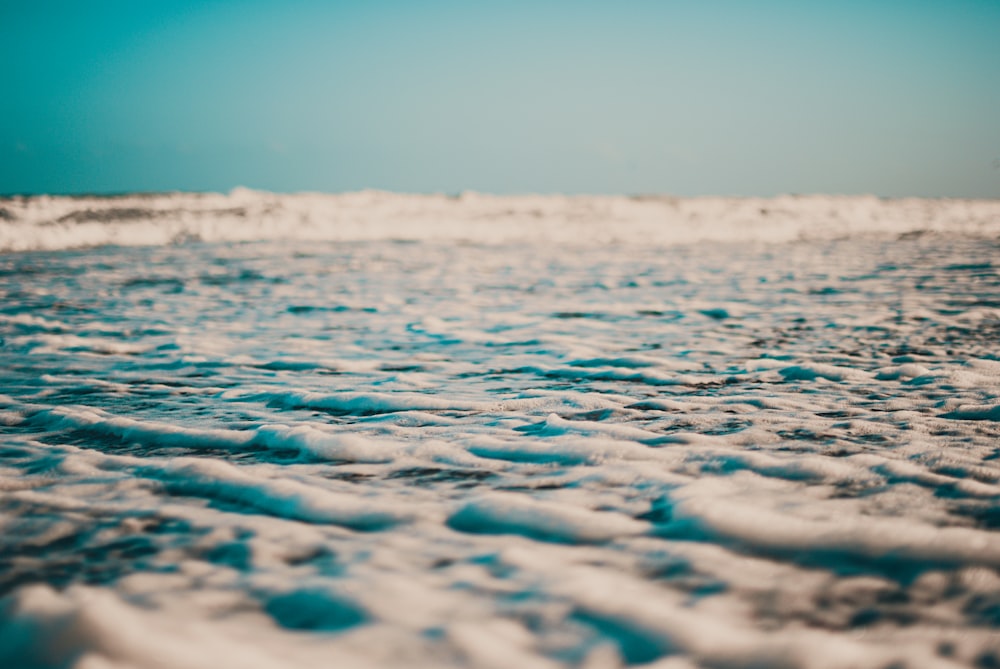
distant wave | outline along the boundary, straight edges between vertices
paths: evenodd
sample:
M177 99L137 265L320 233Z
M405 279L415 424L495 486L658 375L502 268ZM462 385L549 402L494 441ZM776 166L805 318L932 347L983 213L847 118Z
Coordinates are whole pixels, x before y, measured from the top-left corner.
M230 242L270 240L343 241L386 240L447 240L489 244L516 242L577 244L604 243L682 244L702 241L777 242L865 237L888 238L937 234L978 238L1000 238L1000 200L879 199L873 196L784 196L773 198L677 198L662 196L498 196L466 192L458 196L401 194L373 191L338 194L276 194L237 188L227 194L134 194L109 197L19 196L0 199L0 252L65 249L114 245L131 246L176 244L195 241Z

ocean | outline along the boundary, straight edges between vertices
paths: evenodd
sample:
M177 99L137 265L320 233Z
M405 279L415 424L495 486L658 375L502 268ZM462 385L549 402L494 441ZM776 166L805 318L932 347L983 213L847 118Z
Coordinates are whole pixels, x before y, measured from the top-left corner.
M1000 652L1000 202L832 197L738 198L415 196L380 193L276 195L240 189L231 193L0 199L0 667L31 669L386 667L623 667L997 667Z

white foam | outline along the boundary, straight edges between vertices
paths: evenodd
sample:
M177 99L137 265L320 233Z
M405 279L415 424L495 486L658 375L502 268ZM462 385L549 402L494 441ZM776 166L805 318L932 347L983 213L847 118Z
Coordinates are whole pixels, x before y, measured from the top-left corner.
M355 495L326 490L287 478L276 479L262 476L254 476L224 462L189 458L177 458L169 466L144 469L145 474L162 480L168 489L178 493L243 504L263 512L282 517L316 523L329 523L356 529L378 529L412 519L412 512L392 504Z
M110 592L76 585L61 594L41 585L26 588L0 602L0 664L10 667L73 667L81 669L130 669L134 668L177 669L216 669L223 666L237 666L249 669L281 669L288 666L321 667L333 662L339 665L363 668L371 665L363 656L306 641L293 648L279 643L281 635L261 616L245 616L206 624L205 620L194 620L172 611L149 611L127 604Z
M35 405L27 405L26 410L36 410L31 421L44 424L54 429L85 429L98 431L123 442L141 442L147 444L235 449L250 444L255 436L253 432L227 429L198 428L182 427L159 421L143 421L110 415L102 411L84 407L68 407L42 408Z
M990 421L1000 422L1000 404L994 405L970 405L964 404L951 411L943 414L943 417L959 420L967 420Z
M463 531L492 534L520 534L544 540L580 543L607 541L616 537L640 533L648 529L646 524L621 515L609 512L600 512L554 502L538 500L522 495L494 493L468 502L449 518L449 523L452 527Z
M123 443L142 443L148 445L184 447L196 450L214 448L233 450L261 447L271 450L292 450L329 460L380 463L389 462L403 450L401 445L390 441L306 425L265 424L248 430L184 427L160 421L139 420L111 415L103 411L84 407L67 407L43 408L39 405L24 405L21 411L30 412L32 424L43 424L52 429L83 429L104 434ZM21 423L25 420L20 413L6 412Z
M244 399L254 399L289 408L304 408L358 415L373 414L414 410L432 411L437 410L454 410L469 411L482 410L492 405L457 399L452 400L436 395L400 392L396 393L358 393L354 392L324 393L304 391L284 391L277 393L268 393L249 396L230 395Z
M873 518L851 515L820 520L804 518L769 506L762 506L733 494L739 488L726 479L705 479L671 494L674 520L694 521L697 527L712 534L766 549L787 552L808 552L863 556L869 558L930 563L1000 566L1000 539L994 533L962 527L935 527L916 520Z
M320 458L331 460L367 463L389 463L404 451L400 444L344 432L333 433L308 425L300 425L291 427L284 425L265 425L256 429L251 443L264 446L273 450L288 448L307 453Z
M581 667L885 667L988 666L1000 657L995 631L1000 549L995 539L1000 495L998 326L995 203L884 201L863 198L701 199L415 197L380 194L276 196L242 191L225 196L9 200L0 205L43 242L157 244L163 235L288 240L0 255L0 509L0 666L126 667L273 666Z
M312 240L445 239L495 243L521 242L686 244L702 241L754 241L781 242L805 239L841 239L862 236L889 237L917 233L995 237L1000 229L1000 201L883 199L871 197L787 196L772 198L636 198L609 196L498 196L468 193L456 198L437 195L410 195L369 191L332 195L302 193L283 195L238 189L228 194L170 194L105 198L75 198L44 196L8 199L2 203L8 216L0 221L0 251L17 251L109 245L160 245L188 241Z
M783 368L779 370L780 375L789 381L812 380L821 379L838 382L848 379L862 379L871 377L870 373L864 370L822 363L809 363Z

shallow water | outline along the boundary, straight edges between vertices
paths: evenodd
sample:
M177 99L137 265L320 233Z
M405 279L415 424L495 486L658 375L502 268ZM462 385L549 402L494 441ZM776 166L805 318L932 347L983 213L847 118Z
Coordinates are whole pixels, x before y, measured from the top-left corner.
M657 662L660 667L999 666L1000 650L1000 242L915 234L905 239L754 243L535 245L446 241L272 242L54 251L0 255L0 667L609 667Z

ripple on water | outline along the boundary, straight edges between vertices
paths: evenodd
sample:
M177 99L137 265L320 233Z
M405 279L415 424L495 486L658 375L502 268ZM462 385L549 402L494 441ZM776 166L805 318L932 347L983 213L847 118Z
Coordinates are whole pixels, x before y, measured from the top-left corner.
M919 233L894 241L804 241L751 247L709 242L689 246L580 244L573 248L445 241L212 244L28 253L0 257L0 665L193 667L389 666L662 667L989 667L1000 661L1000 451L997 242Z

